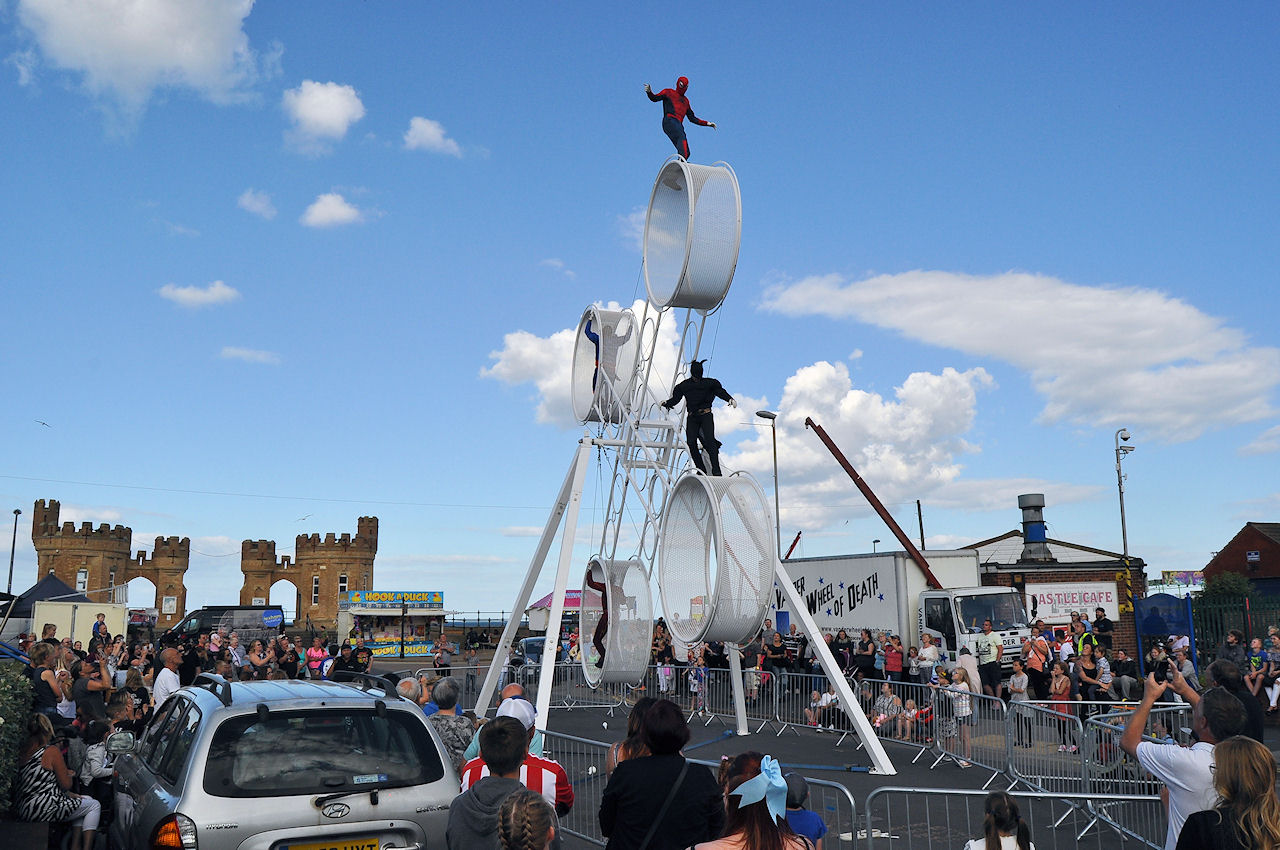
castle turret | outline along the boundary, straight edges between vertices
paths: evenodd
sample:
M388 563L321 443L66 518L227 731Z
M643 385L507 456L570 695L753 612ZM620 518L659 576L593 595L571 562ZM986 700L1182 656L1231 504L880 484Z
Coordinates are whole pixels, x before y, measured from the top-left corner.
M165 537L156 536L152 553L149 558L144 550L139 550L127 574L126 581L140 576L147 579L156 587L157 629L166 629L176 624L184 615L186 608L186 592L184 578L190 563L190 539L175 536Z
M295 542L296 583L300 592L300 602L297 615L300 620L309 617L312 625L326 627L336 622L339 597L346 592L372 589L374 564L377 549L378 517L360 517L357 521L357 534L327 532L323 537L317 533L297 535Z
M57 500L36 500L32 512L32 541L37 554L38 571L40 576L52 573L69 586L86 595L90 600L103 602L124 601L123 587L127 580L126 571L130 565L131 529L122 525L100 524L96 529L87 521L78 528L71 521L59 526L60 504ZM113 594L112 587L121 588Z

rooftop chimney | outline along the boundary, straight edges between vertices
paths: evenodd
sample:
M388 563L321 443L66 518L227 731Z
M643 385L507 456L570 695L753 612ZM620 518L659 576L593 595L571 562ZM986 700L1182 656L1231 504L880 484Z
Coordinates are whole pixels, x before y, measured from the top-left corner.
M1018 505L1022 512L1022 520L1024 544L1019 562L1056 562L1046 542L1047 535L1043 514L1045 503L1043 494L1025 494L1018 497Z

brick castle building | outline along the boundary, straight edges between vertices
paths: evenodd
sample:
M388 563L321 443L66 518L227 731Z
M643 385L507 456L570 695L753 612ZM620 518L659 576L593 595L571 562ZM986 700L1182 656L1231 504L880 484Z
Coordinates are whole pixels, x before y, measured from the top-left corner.
M36 551L39 577L50 573L93 601L126 603L127 583L136 578L146 578L156 588L157 628L164 629L176 624L186 612L185 575L190 565L190 538L156 537L150 556L143 549L131 555L132 529L122 525L60 523L60 503L56 500L37 500L32 512L32 541ZM243 585L239 595L239 604L268 604L271 586L282 579L294 585L297 604L283 606L294 611L299 624L309 621L315 628L332 628L336 623L339 597L347 591L372 589L378 530L377 517L359 517L356 534L297 535L294 556L276 557L276 543L269 540L243 540L241 550ZM233 604L232 599L217 599L210 602Z

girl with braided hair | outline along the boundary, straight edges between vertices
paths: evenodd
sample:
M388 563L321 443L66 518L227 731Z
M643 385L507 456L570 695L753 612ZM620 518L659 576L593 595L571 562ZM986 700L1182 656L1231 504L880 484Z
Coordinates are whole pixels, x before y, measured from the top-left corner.
M985 802L984 837L972 839L965 844L964 850L1034 850L1028 825L1021 818L1018 806L1012 796L1005 792L997 791L987 795Z
M500 845L504 850L544 850L551 845L556 835L556 817L553 809L541 795L527 789L519 789L508 796L501 805L498 818L498 834Z

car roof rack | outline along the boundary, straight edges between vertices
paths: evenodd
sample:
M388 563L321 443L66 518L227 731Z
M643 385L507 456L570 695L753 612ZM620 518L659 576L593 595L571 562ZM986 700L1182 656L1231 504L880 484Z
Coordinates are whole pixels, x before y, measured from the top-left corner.
M350 671L340 671L332 675L331 681L343 684L347 684L357 687L364 692L375 690L381 691L385 695L397 694L396 683L383 676L360 672Z
M215 695L224 706L232 706L232 700L231 685L223 676L211 673L200 673L192 683L193 687L204 689Z

